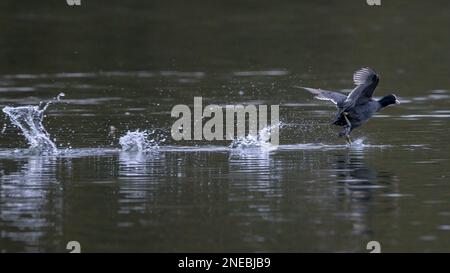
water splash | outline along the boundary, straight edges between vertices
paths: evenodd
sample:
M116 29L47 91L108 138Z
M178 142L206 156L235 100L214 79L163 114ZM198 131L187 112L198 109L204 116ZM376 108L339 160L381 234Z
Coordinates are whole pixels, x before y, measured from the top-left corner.
M247 136L235 139L232 142L229 146L229 148L245 149L246 148L262 148L269 149L276 148L270 142L272 130L277 127L281 129L282 123L278 123L270 126L267 126L260 130L257 135L253 135L249 134Z
M66 94L60 93L57 97L50 101L46 102L42 102L37 106L23 106L15 107L5 106L2 110L9 118L12 124L19 128L31 147L28 147L32 150L48 152L56 152L57 148L54 142L50 138L50 136L42 124L45 111L51 103L58 101Z
M167 140L167 132L160 129L156 129L151 131L146 130L142 131L138 130L134 131L128 131L124 136L120 137L119 142L123 151L136 151L143 152L148 151L159 148L159 145L163 143Z
M367 145L363 143L367 139L364 137L362 137L352 141L351 145L347 144L348 147L350 148L357 149L361 149L365 147Z

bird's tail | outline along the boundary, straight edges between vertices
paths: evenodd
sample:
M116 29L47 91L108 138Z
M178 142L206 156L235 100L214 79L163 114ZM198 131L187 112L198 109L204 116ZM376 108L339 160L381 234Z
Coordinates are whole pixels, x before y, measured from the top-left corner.
M320 90L318 89L306 87L300 86L293 86L294 88L303 89L315 95L319 95L320 94Z

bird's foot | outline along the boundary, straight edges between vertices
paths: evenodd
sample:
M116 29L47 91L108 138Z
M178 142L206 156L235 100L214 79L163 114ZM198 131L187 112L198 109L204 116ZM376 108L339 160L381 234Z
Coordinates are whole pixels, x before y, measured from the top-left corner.
M352 142L350 136L348 135L344 136L346 137L346 141L349 146L352 146Z
M346 143L351 146L352 144L352 143L351 139L349 135L351 131L351 127L349 126L344 126L344 129L340 132L339 132L338 136L340 137L344 137L344 135L346 139Z

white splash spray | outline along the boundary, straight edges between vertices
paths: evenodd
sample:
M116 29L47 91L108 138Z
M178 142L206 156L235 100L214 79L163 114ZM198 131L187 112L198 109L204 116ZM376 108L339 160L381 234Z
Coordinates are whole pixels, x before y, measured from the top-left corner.
M60 98L64 96L64 93L60 93L56 98L48 102L41 102L39 106L23 106L15 107L5 106L2 110L9 118L11 120L12 124L19 128L30 146L30 149L34 150L50 152L56 152L57 150L55 143L50 138L50 136L42 124L45 110L47 109L50 104L56 101L60 101Z
M232 143L228 146L231 148L236 148L240 149L247 148L264 148L271 149L276 147L272 145L270 141L271 137L271 133L274 128L279 128L283 127L281 122L270 126L267 126L260 130L256 136L250 134L245 137L241 138L238 138L232 141Z
M123 136L119 138L119 143L124 151L136 151L143 152L148 151L159 148L159 145L165 142L167 138L167 133L159 129L156 129L151 131L146 130L142 131L138 130L134 131L129 131Z

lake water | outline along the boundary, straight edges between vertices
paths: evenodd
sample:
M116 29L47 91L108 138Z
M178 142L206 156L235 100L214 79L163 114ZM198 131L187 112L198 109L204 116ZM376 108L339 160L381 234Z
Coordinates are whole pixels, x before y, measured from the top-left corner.
M63 1L21 3L7 0L0 3L0 107L38 105L64 92L60 102L49 105L43 116L43 124L59 152L42 154L29 151L26 139L2 111L0 119L5 126L0 136L0 252L65 252L68 241L79 241L83 252L245 252L365 252L368 241L379 241L383 252L450 252L450 82L449 51L450 1L383 2L381 7L369 7L362 1L293 1L282 3L271 1L198 1L194 3L170 1L110 1L106 4L83 1L81 7L70 7ZM194 96L202 96L205 104L257 104L280 105L280 145L276 147L229 148L230 141L161 141L158 147L145 152L123 151L118 141L127 131L160 129L168 132L175 119L170 117L171 108L178 103L192 106ZM352 73L365 65L378 70L381 79L375 95L397 94L402 104L385 109L351 135L357 143L350 148L337 136L338 128L329 126L335 108L294 87L299 85L338 90L352 89Z

